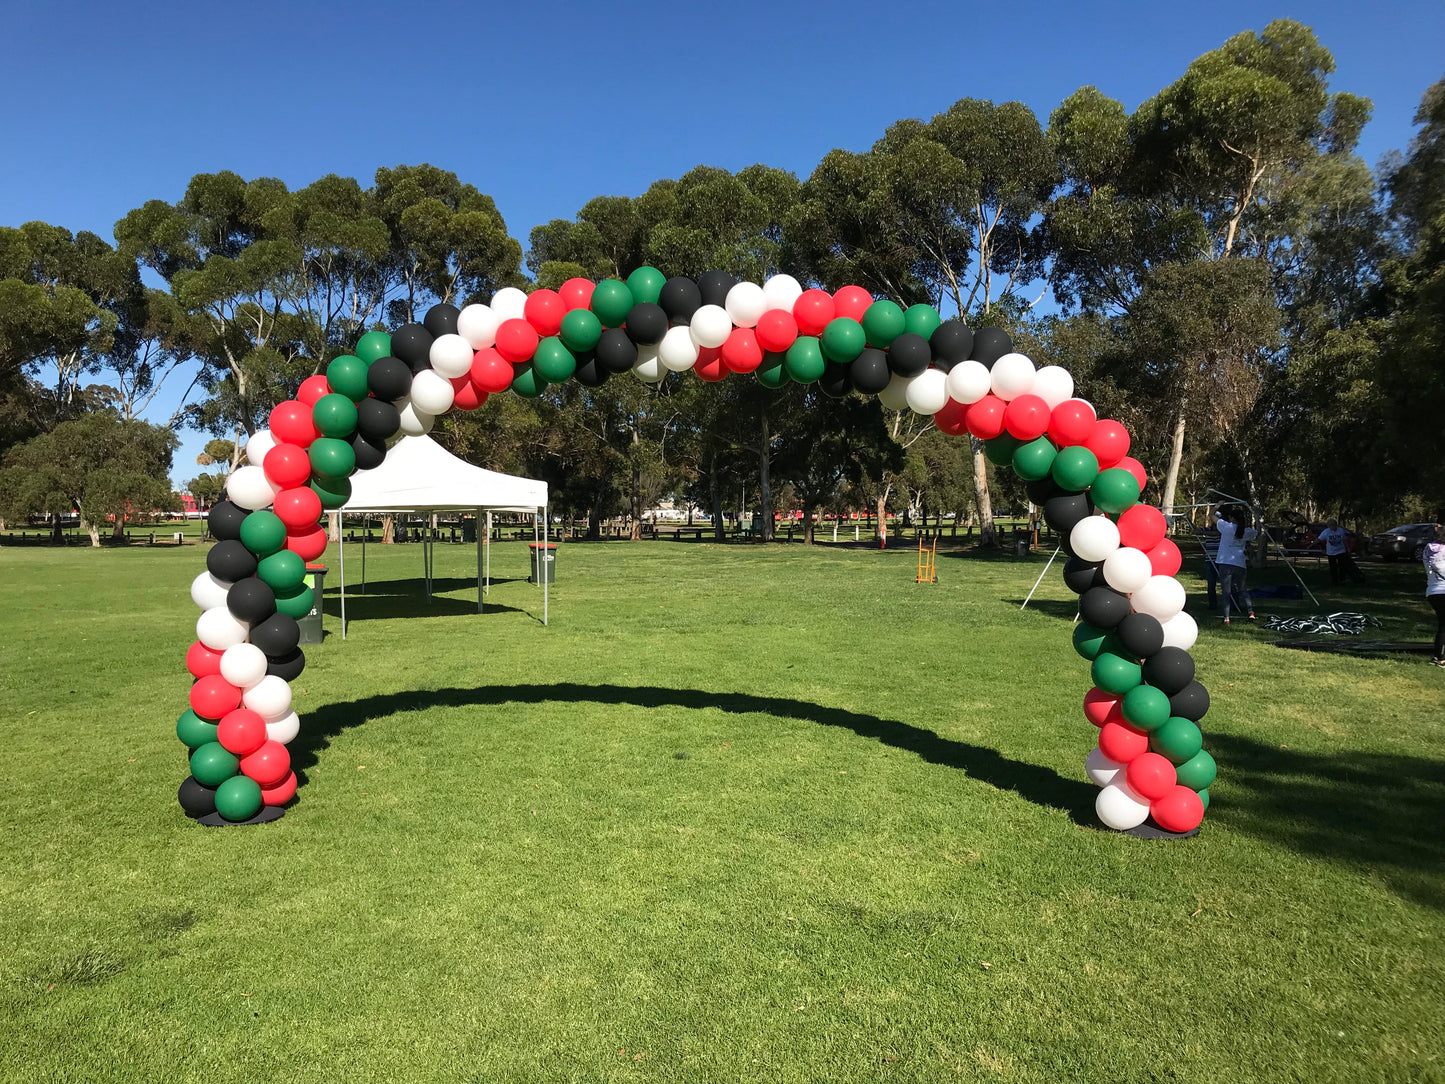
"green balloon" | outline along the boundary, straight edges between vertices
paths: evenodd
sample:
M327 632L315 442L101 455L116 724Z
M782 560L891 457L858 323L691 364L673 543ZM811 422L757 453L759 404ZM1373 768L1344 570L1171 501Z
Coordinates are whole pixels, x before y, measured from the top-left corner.
M367 378L368 363L359 357L351 355L342 355L332 360L327 366L326 375L328 384L333 391L345 396L354 402L359 402L367 398L369 393Z
M1015 471L1024 481L1039 481L1049 476L1058 448L1046 437L1042 436L1034 440L1020 445L1015 449L1012 459L1012 464Z
M1151 731L1163 725L1170 717L1169 697L1160 689L1142 684L1134 687L1124 694L1121 709L1125 720L1138 729Z
M759 368L755 371L756 378L762 385L770 389L776 389L787 383L790 378L785 354L765 353L763 361Z
M576 359L559 337L554 336L541 339L531 362L539 374L549 383L561 383L571 378L576 370Z
M999 467L1011 464L1015 450L1019 447L1019 439L1005 433L984 442L985 457Z
M351 483L348 477L313 477L308 485L318 496L324 509L332 510L342 507L351 496Z
M559 336L561 341L569 350L581 352L593 349L597 344L603 327L597 316L589 310L578 308L569 311L562 319Z
M515 365L514 376L511 386L515 393L526 398L536 398L540 396L547 386L545 378L539 373L531 362Z
M387 333L379 331L372 331L363 335L358 342L355 352L356 356L369 365L380 358L391 356L391 336Z
M1140 488L1137 478L1130 472L1122 468L1115 467L1100 471L1090 486L1090 495L1095 507L1113 515L1118 515L1139 502Z
M287 531L284 524L275 513L268 510L258 510L250 513L242 521L240 532L240 540L247 549L259 558L264 558L286 547Z
M1217 766L1213 757L1206 750L1202 749L1188 760L1176 766L1178 782L1196 791L1208 788L1215 780L1217 773Z
M1142 683L1142 672L1139 664L1112 652L1101 652L1094 660L1091 669L1091 675L1095 685L1106 692L1116 695L1122 695Z
M824 357L824 349L817 338L809 336L799 336L786 352L783 363L783 367L788 377L801 384L816 382L823 374L827 363ZM861 328L855 321L847 321L853 324L861 337Z
M289 593L276 592L276 607L277 611L298 620L310 612L314 604L314 592L311 587L303 583Z
M355 453L349 442L333 437L320 437L312 442L308 449L308 455L314 473L333 479L346 478L355 470ZM352 405L353 415L356 408Z
M873 302L865 311L862 322L868 344L881 348L887 348L906 328L905 315L901 307L892 301L882 300Z
M355 431L358 417L357 405L348 396L334 392L321 397L312 408L314 426L325 437L349 440Z
M624 322L635 301L626 283L618 279L613 278L604 280L595 287L589 307L604 327L613 328L620 327Z
M830 360L841 363L849 363L856 359L866 346L866 335L860 323L850 318L838 317L828 322L824 327L821 338L822 351ZM800 337L794 345L804 340Z
M218 725L200 718L193 710L188 708L178 719L176 727L176 735L184 744L193 750L210 742L216 742Z
M1208 788L1198 791L1198 793L1203 805L1203 809L1207 811L1210 804L1210 792Z
M1073 644L1076 651L1084 659L1092 661L1101 653L1108 650L1113 642L1111 633L1094 627L1081 621L1073 630Z
M931 337L933 333L942 323L941 316L933 306L925 304L915 304L907 309L904 314L904 331L910 333L917 334L927 339Z
M256 815L261 810L263 802L262 789L256 781L244 775L234 775L225 780L217 787L215 797L216 809L223 819L231 821L245 821Z
M236 775L239 769L239 759L226 749L217 740L201 745L192 752L190 759L191 773L200 784L209 787L217 787L226 780Z
M1164 756L1176 765L1183 764L1202 750L1202 733L1197 723L1182 717L1171 717L1150 733L1149 743L1152 751Z
M648 303L655 304L659 299L661 290L666 281L666 276L654 267L645 265L633 271L626 280L626 284L636 304Z
M299 555L290 550L284 550L262 559L258 564L257 576L278 594L291 593L305 581L305 563Z
M1056 483L1066 491L1077 492L1087 489L1098 473L1097 460L1093 452L1082 446L1072 446L1058 451L1051 465L1050 472Z

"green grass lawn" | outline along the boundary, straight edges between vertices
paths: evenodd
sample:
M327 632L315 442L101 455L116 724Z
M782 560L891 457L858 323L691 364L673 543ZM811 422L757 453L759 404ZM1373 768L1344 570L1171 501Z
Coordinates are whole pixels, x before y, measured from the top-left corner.
M298 804L273 826L206 830L184 819L173 797L186 763L172 729L189 687L182 660L197 613L186 592L204 548L0 549L0 841L0 1081L350 1081L1445 1081L1445 674L1418 656L1356 658L1279 650L1261 628L1222 629L1203 608L1196 658L1214 705L1203 726L1221 772L1201 837L1149 843L1091 827L1093 793L1081 767L1096 733L1079 710L1089 672L1068 643L1074 601L1053 572L1028 610L1018 606L1043 563L940 554L937 586L915 585L913 551L617 543L562 546L548 629L519 543L496 547L489 612L475 614L470 547L437 547L438 598L424 601L419 546L369 549L367 597L349 599L349 639L341 641L331 576L326 638L294 687L304 730L291 748L304 782ZM1372 585L1323 600L1381 616L1380 639L1426 638L1420 569L1371 567ZM1313 607L1261 603L1261 615Z

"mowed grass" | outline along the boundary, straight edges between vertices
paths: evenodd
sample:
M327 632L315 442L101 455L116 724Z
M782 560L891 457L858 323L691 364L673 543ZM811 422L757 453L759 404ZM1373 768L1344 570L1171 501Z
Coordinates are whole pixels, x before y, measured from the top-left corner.
M206 830L184 819L173 797L186 765L172 729L190 684L181 663L197 614L186 592L204 549L0 550L0 861L0 1081L206 1081L1396 1081L1445 1080L1445 674L1417 656L1355 658L1278 650L1260 628L1221 629L1193 595L1204 632L1194 654L1213 699L1205 736L1222 769L1203 835L1190 842L1146 842L1091 827L1093 790L1081 768L1096 733L1079 711L1088 669L1068 644L1074 603L1053 569L1029 610L1018 608L1043 563L940 553L938 585L915 585L913 551L572 542L561 547L548 628L519 543L495 547L488 613L476 615L470 547L437 547L438 598L424 600L419 546L370 547L367 596L348 598L349 639L340 640L332 551L326 638L294 687L304 729L291 748L304 782L298 805L268 827ZM1380 615L1385 639L1425 638L1419 568L1371 568L1372 586L1323 601ZM347 547L349 580L360 578L360 548Z

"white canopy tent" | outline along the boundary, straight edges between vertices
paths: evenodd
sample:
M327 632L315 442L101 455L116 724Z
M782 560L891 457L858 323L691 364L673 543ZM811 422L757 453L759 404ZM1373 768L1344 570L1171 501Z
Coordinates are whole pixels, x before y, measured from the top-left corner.
M428 513L466 511L477 512L478 613L483 611L483 598L489 587L491 516L492 511L520 512L534 516L534 539L547 544L548 485L544 481L512 476L473 466L448 452L428 436L407 436L390 448L381 466L358 472L351 476L352 494L340 511L344 514ZM431 519L429 515L423 541L424 571L428 600L431 596L432 564ZM340 559L342 638L346 636L344 532L341 533ZM549 575L543 573L542 580L544 603L543 624L548 623ZM366 536L363 532L363 585L365 574Z

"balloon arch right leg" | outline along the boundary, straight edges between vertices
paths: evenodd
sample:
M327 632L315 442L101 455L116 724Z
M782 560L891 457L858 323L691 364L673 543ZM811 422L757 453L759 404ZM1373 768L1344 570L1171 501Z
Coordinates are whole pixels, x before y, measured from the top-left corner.
M1084 770L1099 787L1096 814L1111 829L1180 834L1199 828L1216 771L1198 726L1210 703L1188 652L1198 633L1176 576L1181 562L1161 510L1138 503L1145 475L1122 424L1098 417L1060 366L1035 367L999 328L971 328L923 303L906 308L852 285L831 294L778 274L760 285L714 271L692 279L642 267L623 280L568 280L558 291L503 289L486 305L435 305L420 323L363 334L353 353L336 358L271 413L268 429L254 433L209 520L216 541L190 591L202 611L185 663L194 681L175 732L190 751L190 774L178 791L184 812L208 824L251 823L278 818L297 792L286 745L300 733L289 684L305 666L297 620L313 606L304 566L327 546L320 518L348 500L352 472L380 465L395 434L422 435L449 409L473 410L494 393L538 397L548 385L574 379L590 389L624 373L651 384L689 370L707 382L745 373L767 386L816 382L827 396L876 395L886 407L930 416L944 434L980 438L994 463L1012 465L1070 554L1063 577L1081 599L1073 646L1091 664L1092 685L1083 700L1084 716L1099 729Z

